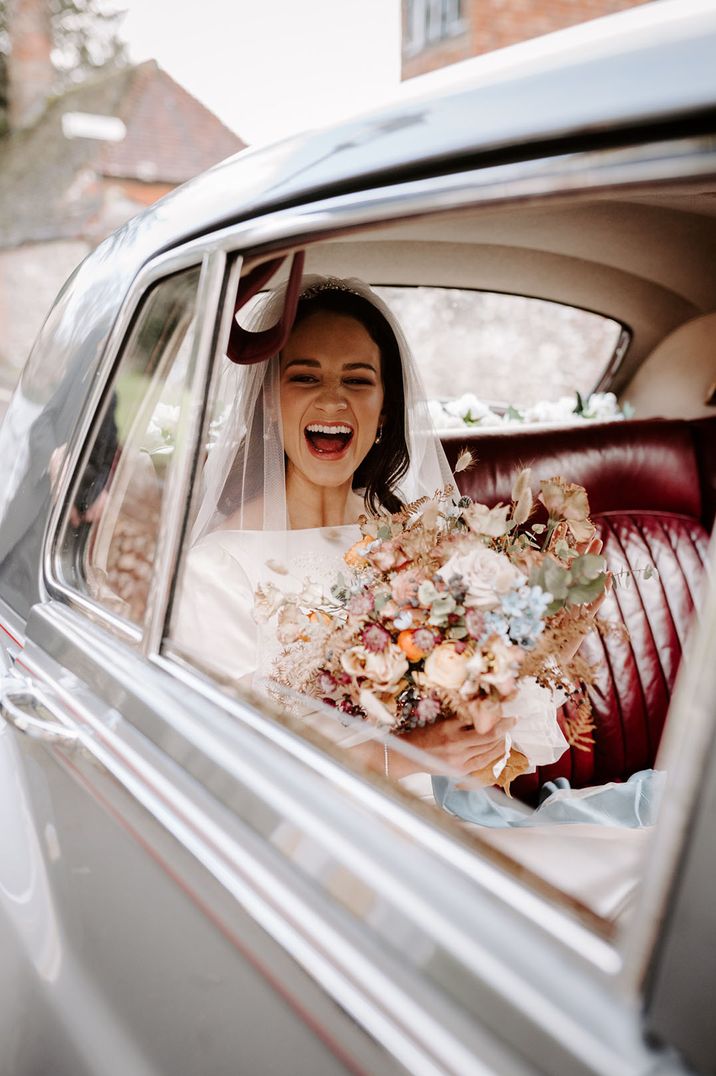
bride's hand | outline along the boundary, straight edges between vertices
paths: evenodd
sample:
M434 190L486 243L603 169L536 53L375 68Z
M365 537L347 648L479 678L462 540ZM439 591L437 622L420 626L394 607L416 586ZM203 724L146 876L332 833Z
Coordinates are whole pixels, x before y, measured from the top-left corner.
M439 774L451 771L465 775L479 771L501 758L505 749L505 735L515 724L515 718L499 718L493 723L485 722L489 727L480 733L472 726L466 726L462 718L452 718L404 733L400 738L430 755L432 764L427 766L428 772ZM401 755L394 749L390 749L390 776L402 777L417 771L424 771L425 767Z

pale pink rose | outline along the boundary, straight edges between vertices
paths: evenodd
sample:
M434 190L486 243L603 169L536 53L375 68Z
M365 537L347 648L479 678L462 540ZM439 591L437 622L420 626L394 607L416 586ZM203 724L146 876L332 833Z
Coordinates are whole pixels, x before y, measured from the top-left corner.
M456 553L439 569L438 574L447 581L455 574L462 576L467 590L466 605L473 608L488 609L496 607L499 603L499 596L526 582L526 578L510 561L506 556L477 542L462 551Z
M384 540L375 550L371 551L368 558L380 571L385 572L396 566L403 558L399 549L390 541Z
M392 597L399 607L412 606L418 606L418 588L424 574L416 569L409 569L402 572L397 573L391 582L391 589Z
M495 538L500 537L507 533L507 517L510 510L510 506L498 506L491 509L484 504L474 503L464 511L463 515L471 530L477 534Z
M351 677L356 678L365 675L365 666L368 655L368 651L362 646L358 645L353 647L346 651L341 655L341 665L345 672Z
M457 652L454 644L447 642L438 646L426 658L424 668L424 678L430 684L447 689L456 690L460 688L464 681L467 674L467 659L464 654Z
M341 656L341 666L352 678L365 677L377 691L388 692L395 688L408 670L409 664L402 651L392 643L387 649L379 653L371 653L363 646L354 646Z
M378 691L390 692L397 686L409 669L409 664L402 650L393 643L387 649L379 653L371 652L367 653L364 670L366 676Z
M589 504L586 490L577 484L565 482L560 476L541 481L541 491L538 498L546 507L550 517L573 521L585 521L589 515Z

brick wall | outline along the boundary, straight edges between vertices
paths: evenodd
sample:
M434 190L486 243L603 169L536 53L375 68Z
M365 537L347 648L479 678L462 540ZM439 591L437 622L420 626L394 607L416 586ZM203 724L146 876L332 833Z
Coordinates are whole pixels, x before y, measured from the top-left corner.
M406 79L464 59L586 21L640 5L651 0L463 0L462 6L465 29L460 35L427 47L415 55L410 55L407 49L407 16L408 0L402 0L403 40L402 78Z

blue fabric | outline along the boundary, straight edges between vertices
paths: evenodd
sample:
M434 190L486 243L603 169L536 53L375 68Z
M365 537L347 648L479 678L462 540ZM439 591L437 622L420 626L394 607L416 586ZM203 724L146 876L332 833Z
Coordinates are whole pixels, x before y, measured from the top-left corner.
M527 827L584 823L638 828L655 824L665 773L653 770L645 770L634 774L625 783L613 783L581 789L572 789L565 777L546 783L541 790L539 807L534 809L508 797L502 790L495 788L469 790L457 788L455 780L444 777L432 777L433 792L437 803L445 810L466 821L493 828Z

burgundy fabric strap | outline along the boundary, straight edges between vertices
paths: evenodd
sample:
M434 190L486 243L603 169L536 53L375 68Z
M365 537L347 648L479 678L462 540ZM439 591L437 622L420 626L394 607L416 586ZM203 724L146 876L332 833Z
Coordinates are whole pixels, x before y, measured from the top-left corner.
M298 251L294 254L282 313L277 323L265 330L253 332L246 330L236 322L235 315L268 281L282 264L285 259L281 257L262 264L240 280L237 294L227 350L227 356L234 364L251 365L268 359L284 346L291 331L296 312L305 256L303 251Z

